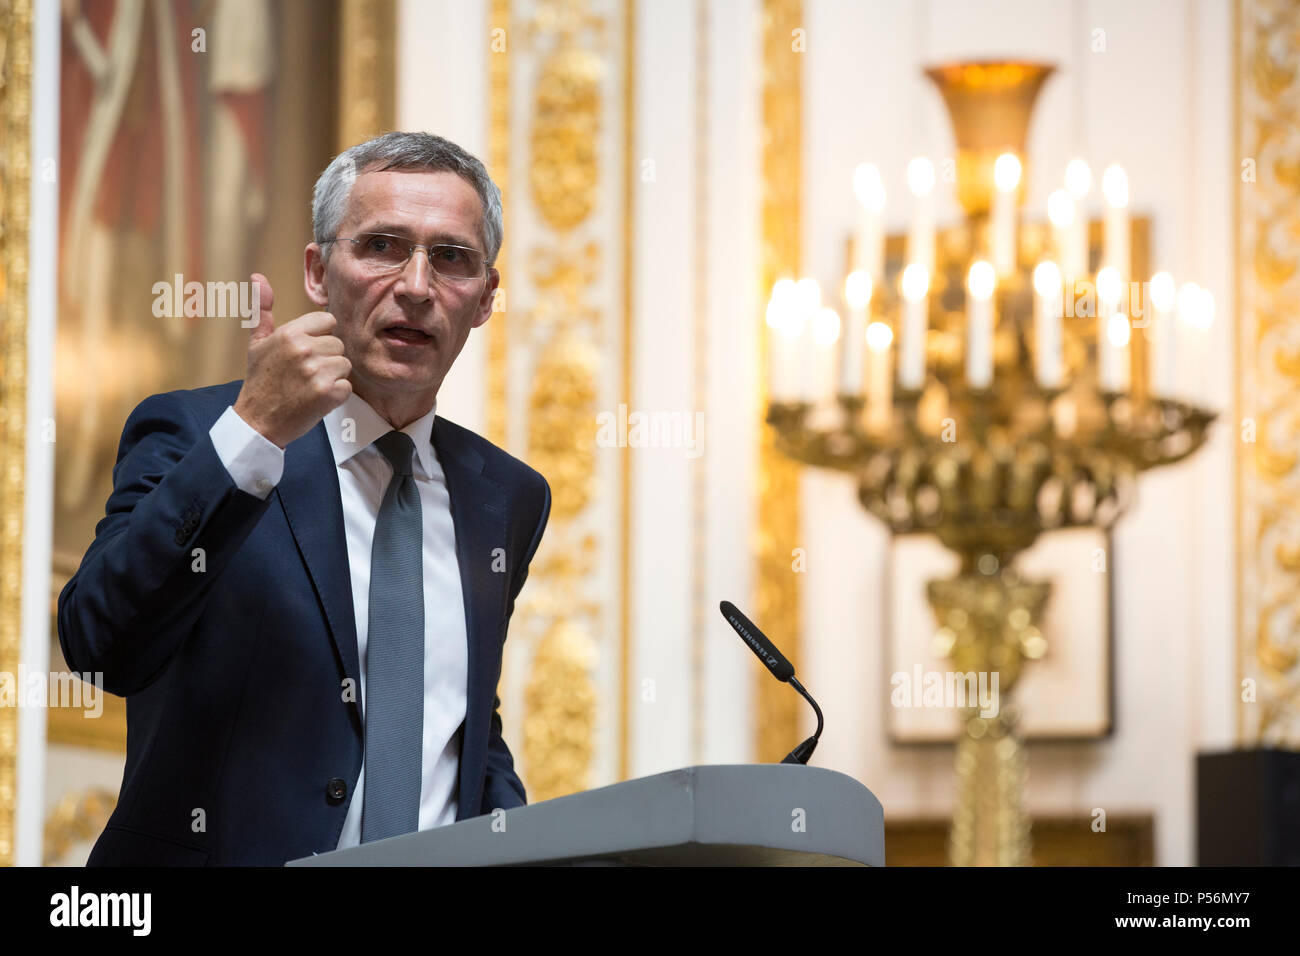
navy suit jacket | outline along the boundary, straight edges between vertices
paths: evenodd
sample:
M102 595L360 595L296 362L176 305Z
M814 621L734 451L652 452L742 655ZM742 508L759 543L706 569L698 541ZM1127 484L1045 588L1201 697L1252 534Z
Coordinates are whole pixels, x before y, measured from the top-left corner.
M362 764L364 734L357 702L359 654L337 470L323 421L286 447L283 479L264 501L235 487L207 432L237 396L241 381L153 396L140 403L126 422L113 475L114 488L93 542L58 599L58 634L70 670L102 673L102 687L127 699L128 731L126 763L119 801L90 858L90 865L276 864L336 848ZM459 732L458 820L524 804L527 798L502 735L496 692L509 619L549 516L551 490L542 476L485 439L438 416L431 436L448 484L466 614L468 650L467 714Z

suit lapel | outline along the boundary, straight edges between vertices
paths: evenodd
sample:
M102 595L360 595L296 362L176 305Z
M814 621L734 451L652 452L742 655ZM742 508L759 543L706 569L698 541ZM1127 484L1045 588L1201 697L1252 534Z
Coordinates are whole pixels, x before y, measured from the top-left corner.
M496 638L502 622L508 573L494 573L495 549L507 547L505 499L503 488L485 474L483 458L458 436L457 430L440 417L434 417L433 442L446 478L452 513L466 619L468 666L467 709L461 756L458 820L477 814L487 753L488 735L496 675L493 669L497 652Z
M353 712L360 727L359 692L359 662L348 554L337 471L324 422L286 448L284 473L276 489L298 548L315 586L344 675L353 681L354 695Z
M483 458L443 418L435 416L432 440L447 481L466 619L468 679L465 728L461 751L458 820L477 814L482 791L495 682L496 639L502 626L509 573L497 573L499 550L508 548L505 489L485 474ZM337 470L323 421L286 449L284 474L276 489L298 549L313 581L342 671L359 689L359 663L347 546ZM361 727L360 706L353 704L353 713Z

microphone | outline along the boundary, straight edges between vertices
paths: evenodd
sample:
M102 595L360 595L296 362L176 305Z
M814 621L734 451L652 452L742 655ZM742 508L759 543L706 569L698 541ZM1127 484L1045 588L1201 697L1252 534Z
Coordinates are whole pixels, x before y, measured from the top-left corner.
M784 758L780 763L806 764L812 755L823 729L823 715L818 705L795 677L794 668L769 639L741 612L731 602L723 600L720 604L720 611L724 617L777 679L790 684L812 705L817 717L817 728L815 733L801 743Z
M731 602L723 600L720 605L721 612L731 625L778 680L785 682L791 681L794 675L794 668L764 634L741 612Z

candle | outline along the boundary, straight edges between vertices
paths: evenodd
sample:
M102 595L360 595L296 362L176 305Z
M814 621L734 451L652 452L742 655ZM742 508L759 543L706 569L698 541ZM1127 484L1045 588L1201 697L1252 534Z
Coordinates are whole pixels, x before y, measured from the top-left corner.
M792 376L796 384L795 391L798 399L804 402L815 402L824 384L818 380L819 365L814 333L816 317L821 306L820 285L812 278L802 278L796 284L796 294L799 328L797 338L797 346L794 352L797 364ZM829 375L825 381L830 382Z
M1183 383L1179 396L1183 401L1202 406L1209 406L1212 393L1207 377L1208 367L1209 332L1214 316L1214 299L1211 293L1188 281L1178 288L1177 303L1180 345L1178 351Z
M818 403L832 400L836 382L834 373L837 350L836 345L841 335L841 318L833 308L821 307L816 311L810 324L810 338L813 349L813 358L812 362L813 378L810 400Z
M1111 315L1100 323L1105 331L1099 344L1099 385L1102 391L1112 393L1125 392L1129 388L1130 376L1129 342L1131 335L1130 319L1126 314L1120 312Z
M906 256L908 262L920 264L929 272L933 272L935 253L935 230L932 201L935 178L934 164L927 157L915 157L907 166L907 185L913 196L913 216L909 232Z
M1065 176L1066 188L1073 202L1074 215L1070 226L1067 251L1063 252L1062 267L1073 288L1073 281L1088 276L1090 265L1089 261L1088 216L1085 201L1091 187L1091 173L1088 164L1079 157L1067 163Z
M1048 218L1052 226L1052 249L1055 261L1065 265L1067 276L1070 259L1073 228L1075 214L1074 201L1064 189L1056 189L1049 195L1047 206Z
M994 167L995 188L992 201L991 224L991 245L993 262L998 278L1004 278L1014 274L1016 269L1016 199L1022 171L1021 163L1015 154L1007 152L997 157Z
M1123 286L1118 270L1108 264L1098 272L1095 281L1097 305L1097 325L1098 387L1103 391L1119 391L1114 386L1117 374L1114 368L1115 359L1111 345L1112 329L1111 320L1120 314L1119 304ZM1124 324L1127 328L1127 316Z
M874 287L869 274L863 270L855 270L846 277L844 288L844 296L848 309L848 319L845 332L841 340L840 393L846 395L861 395L863 384L863 350L868 311Z
M797 400L797 350L800 331L796 285L792 279L782 278L775 283L766 310L766 322L771 330L768 347L769 389L770 401L783 403Z
M1119 273L1117 269L1109 265L1102 268L1097 274L1095 282L1096 287L1097 311L1099 318L1106 318L1118 311L1123 288L1123 284Z
M1127 280L1131 275L1131 267L1129 243L1129 217L1128 210L1129 194L1127 176L1119 165L1111 165L1103 172L1102 189L1106 202L1104 226L1104 239L1103 254L1105 265L1112 266L1118 270L1122 279Z
M874 430L883 430L888 424L892 402L892 377L890 367L891 346L893 337L892 329L886 324L878 321L867 326L866 339L868 347L870 370L867 406L867 424Z
M1150 373L1153 396L1172 399L1177 394L1177 327L1174 311L1176 300L1175 283L1173 278L1168 272L1162 271L1155 274L1149 282L1148 304L1153 310L1154 344L1150 351Z
M886 197L880 173L874 164L861 164L854 170L853 189L861 207L858 229L854 245L855 253L854 269L866 271L877 284L882 280L884 272L884 245L883 212Z
M928 303L930 276L928 268L920 263L913 263L904 268L901 285L904 302L901 349L899 363L899 382L901 387L908 390L920 390L924 385Z
M1043 389L1058 389L1063 383L1063 353L1062 348L1063 295L1061 271L1053 261L1045 260L1037 265L1032 276L1035 292L1035 307L1034 311L1036 380Z
M967 316L968 324L966 374L969 386L976 389L988 388L991 383L993 367L992 355L993 335L993 295L996 284L996 275L993 265L984 260L978 260L971 265L967 280Z

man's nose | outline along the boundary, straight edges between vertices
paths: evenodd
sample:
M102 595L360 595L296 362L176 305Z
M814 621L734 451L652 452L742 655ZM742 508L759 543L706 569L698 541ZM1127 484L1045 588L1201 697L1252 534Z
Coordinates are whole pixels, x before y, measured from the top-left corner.
M432 297L432 271L427 251L422 248L415 248L400 273L399 286L394 292L416 302L424 301Z

